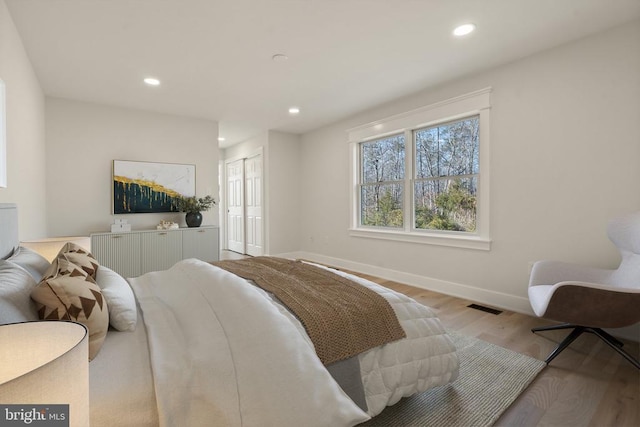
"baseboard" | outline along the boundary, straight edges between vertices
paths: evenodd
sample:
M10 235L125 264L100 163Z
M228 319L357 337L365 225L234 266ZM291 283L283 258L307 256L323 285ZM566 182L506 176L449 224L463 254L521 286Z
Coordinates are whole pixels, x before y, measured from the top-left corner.
M385 279L395 281L420 288L477 302L494 307L526 314L533 315L528 299L507 294L482 289L466 285L395 270L323 255L302 251L278 255L289 258L300 258L365 274L371 275Z
M382 278L402 283L424 289L480 303L488 306L512 311L528 315L535 316L527 298L479 288L458 283L441 280L376 266L304 251L296 251L277 255L277 256L294 259L303 259ZM617 337L634 341L640 341L640 323L629 327L616 329L607 329L608 332Z

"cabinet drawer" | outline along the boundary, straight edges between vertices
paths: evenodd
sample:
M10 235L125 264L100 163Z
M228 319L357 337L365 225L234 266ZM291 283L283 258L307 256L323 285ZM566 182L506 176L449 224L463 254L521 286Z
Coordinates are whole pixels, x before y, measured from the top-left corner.
M183 259L196 258L207 262L216 261L219 259L219 252L218 248L219 244L218 233L218 228L194 228L192 229L185 229L183 232Z
M141 275L140 264L140 234L123 234L114 233L110 234L91 235L91 242L92 253L100 264L105 266L113 270L124 277L135 277Z
M166 270L182 259L182 240L180 231L159 231L157 232L149 232L141 234L141 274L152 271Z

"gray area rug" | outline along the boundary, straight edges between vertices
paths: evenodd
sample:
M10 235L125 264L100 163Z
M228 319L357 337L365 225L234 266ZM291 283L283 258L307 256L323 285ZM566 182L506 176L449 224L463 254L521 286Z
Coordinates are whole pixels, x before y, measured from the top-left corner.
M460 376L454 383L436 388L401 400L395 405L387 408L380 414L368 422L359 425L359 427L411 427L415 426L462 427L474 427L491 426L531 382L545 366L544 362L480 340L454 333L450 334L457 348L460 360Z

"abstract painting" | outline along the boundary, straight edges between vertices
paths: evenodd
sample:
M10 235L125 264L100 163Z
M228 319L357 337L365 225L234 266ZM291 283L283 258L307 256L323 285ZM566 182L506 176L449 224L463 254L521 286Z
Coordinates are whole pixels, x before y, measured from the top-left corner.
M113 214L170 212L177 212L176 201L181 197L190 197L195 196L195 165L113 160Z

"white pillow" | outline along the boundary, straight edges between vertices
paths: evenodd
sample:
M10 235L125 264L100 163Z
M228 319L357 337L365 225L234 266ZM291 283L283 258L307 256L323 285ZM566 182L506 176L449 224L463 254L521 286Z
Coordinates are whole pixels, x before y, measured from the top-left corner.
M111 326L120 331L134 331L137 323L137 310L135 298L132 289L126 280L121 276L112 270L102 265L98 267L96 275L96 282L101 289L103 295L107 302Z
M36 282L40 282L44 274L50 266L50 263L42 256L38 253L26 247L19 246L14 251L14 253L6 260L16 264L23 268L33 277Z
M31 275L23 268L11 262L4 260L0 260L0 324L4 324L31 321L38 320L38 317L35 303L30 298L31 291L36 287L37 283Z

